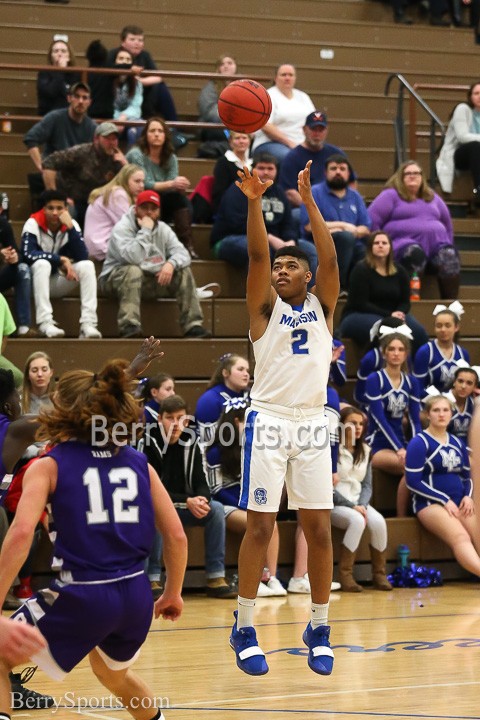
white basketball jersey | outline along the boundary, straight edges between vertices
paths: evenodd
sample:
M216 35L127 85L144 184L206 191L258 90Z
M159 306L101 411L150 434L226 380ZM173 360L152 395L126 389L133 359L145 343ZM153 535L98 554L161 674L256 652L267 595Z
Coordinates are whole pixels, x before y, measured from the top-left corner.
M322 408L326 401L326 390L332 356L332 337L328 329L321 304L315 295L308 293L303 306L299 311L278 297L276 301L266 330L262 337L253 343L255 363L254 383L251 392L252 403L271 404L288 408L302 408L307 409Z

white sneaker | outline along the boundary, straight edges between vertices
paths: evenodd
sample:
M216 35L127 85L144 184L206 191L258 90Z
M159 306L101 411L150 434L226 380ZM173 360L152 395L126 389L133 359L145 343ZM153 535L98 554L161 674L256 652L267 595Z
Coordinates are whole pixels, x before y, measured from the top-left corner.
M277 577L273 576L267 581L267 586L270 590L274 596L287 596L287 591L280 582Z
M39 329L42 335L50 338L59 337L65 337L65 331L57 326L54 321L51 321L40 324Z
M202 300L216 297L220 294L221 290L221 286L217 283L210 283L204 286L198 287L196 291L198 299Z
M260 582L259 587L257 593L257 597L269 597L274 595L276 593L274 593L268 588L266 584Z
M99 339L102 338L102 334L100 332L95 326L88 324L82 324L81 327L79 337L82 338L95 338Z
M310 594L311 592L310 584L307 573L302 577L292 577L289 582L287 588L289 593Z
M333 581L332 580L331 587L331 591L337 591L341 589L341 585L339 582Z

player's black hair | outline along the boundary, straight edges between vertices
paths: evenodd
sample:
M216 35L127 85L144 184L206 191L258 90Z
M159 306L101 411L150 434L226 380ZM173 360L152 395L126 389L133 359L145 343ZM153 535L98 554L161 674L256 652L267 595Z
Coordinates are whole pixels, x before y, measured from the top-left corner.
M0 369L0 412L7 400L8 400L15 390L15 385L13 373L11 370L4 369Z
M307 264L309 270L309 259L308 255L297 246L288 246L286 247L280 248L274 253L273 261L280 257L291 256L303 261Z

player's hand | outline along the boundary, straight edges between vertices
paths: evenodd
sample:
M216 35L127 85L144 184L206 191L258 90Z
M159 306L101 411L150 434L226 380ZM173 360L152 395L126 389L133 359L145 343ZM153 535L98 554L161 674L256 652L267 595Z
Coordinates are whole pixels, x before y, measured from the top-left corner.
M160 349L161 341L156 339L152 335L143 341L139 351L130 364L129 368L127 370L128 375L133 378L143 374L153 360L160 359L165 355Z
M298 173L298 191L301 197L303 203L305 203L312 199L311 189L310 172L310 167L312 163L312 160L309 160L306 165L304 169Z
M400 448L400 449L396 451L396 453L397 457L402 465L403 466L405 465L406 453L406 449L404 448Z
M251 172L245 165L243 170L239 170L237 173L241 181L235 181L235 183L249 199L253 200L262 196L269 187L273 184L273 180L269 180L262 182L259 178L255 168Z
M183 608L183 600L180 595L170 594L166 591L160 596L154 604L154 612L156 620L161 616L165 620L175 621L181 616Z
M38 629L25 623L5 618L0 618L0 653L3 659L14 666L27 661L36 653L46 646L46 641Z

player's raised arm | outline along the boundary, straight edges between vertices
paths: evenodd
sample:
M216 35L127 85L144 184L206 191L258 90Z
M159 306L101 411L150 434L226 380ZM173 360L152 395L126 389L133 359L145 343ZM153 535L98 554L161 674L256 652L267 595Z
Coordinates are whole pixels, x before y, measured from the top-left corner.
M263 334L268 319L266 309L270 310L274 291L271 285L271 267L269 246L262 208L262 196L273 181L269 180L262 182L255 171L250 172L246 166L243 170L238 172L240 179L236 184L248 198L247 236L248 246L249 265L247 281L247 305L250 317L250 328L253 341ZM265 321L265 327L261 326Z
M318 266L313 291L317 296L322 305L328 309L327 323L331 331L333 327L333 315L337 301L340 286L336 251L331 234L315 202L311 191L310 172L311 160L306 163L306 168L298 173L298 190L307 211L318 258Z

